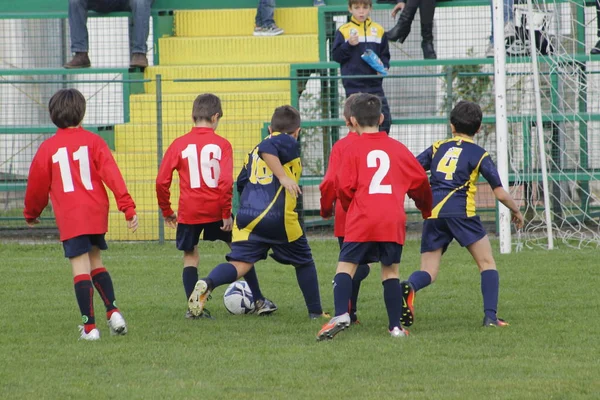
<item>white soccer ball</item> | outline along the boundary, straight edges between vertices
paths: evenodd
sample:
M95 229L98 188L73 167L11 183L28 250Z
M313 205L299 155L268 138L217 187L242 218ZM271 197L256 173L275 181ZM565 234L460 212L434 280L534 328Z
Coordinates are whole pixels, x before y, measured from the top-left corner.
M253 299L253 295L248 285L245 281L238 281L231 283L225 291L223 301L226 308L231 314L240 315L252 313L255 309L255 304Z

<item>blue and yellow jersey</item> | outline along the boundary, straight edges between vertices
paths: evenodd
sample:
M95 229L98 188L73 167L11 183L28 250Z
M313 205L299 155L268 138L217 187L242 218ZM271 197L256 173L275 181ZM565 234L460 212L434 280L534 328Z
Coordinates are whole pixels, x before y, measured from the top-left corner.
M277 244L292 242L296 240L303 234L296 209L297 199L283 188L261 157L263 153L274 155L278 157L287 175L299 183L302 170L299 143L291 135L275 132L264 140L249 153L237 180L238 190L241 194L240 199L240 205L233 227L233 242L253 240Z
M476 185L480 172L493 189L502 185L496 166L486 150L474 143L472 139L453 137L453 138L436 142L417 157L422 166L427 170L431 171L430 183L433 195L433 208L431 218L460 217L471 217L476 215L475 193L477 189Z

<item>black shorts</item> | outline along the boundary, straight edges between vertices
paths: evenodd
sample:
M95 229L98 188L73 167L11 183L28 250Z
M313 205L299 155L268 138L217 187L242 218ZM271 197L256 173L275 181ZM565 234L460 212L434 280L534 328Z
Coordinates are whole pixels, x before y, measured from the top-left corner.
M382 265L387 266L400 263L403 245L393 242L344 242L341 249L339 257L339 262L347 262L359 265L360 264L366 264L376 262L380 262Z
M421 253L430 252L440 249L445 252L453 239L456 239L462 247L468 246L480 240L487 235L478 215L473 217L464 217L428 219L424 221L421 244Z
M97 246L100 250L104 250L108 249L108 247L105 238L105 234L92 234L88 235L83 235L79 236L66 240L62 242L65 256L66 258L70 258L79 256L87 253L91 251L92 246Z
M178 223L176 235L176 246L178 250L189 252L193 251L195 246L198 245L200 239L200 235L203 234L202 240L211 241L220 240L230 244L232 240L232 231L227 232L220 229L223 225L222 221L220 220L214 222L202 224L188 224Z
M270 249L274 252L270 256L276 261L282 264L300 266L313 262L311 250L305 235L302 236L293 242L278 244L269 243L253 240L232 242L231 252L225 256L228 261L238 261L253 264L260 260L266 259Z

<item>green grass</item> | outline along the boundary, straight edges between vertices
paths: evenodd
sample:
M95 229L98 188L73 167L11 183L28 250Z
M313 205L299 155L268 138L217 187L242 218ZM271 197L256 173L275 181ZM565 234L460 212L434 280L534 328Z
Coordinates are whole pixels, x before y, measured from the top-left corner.
M259 263L258 272L264 294L276 302L280 311L269 317L228 315L221 302L224 287L217 289L208 305L217 321L183 319L186 303L182 287L180 254L172 245L111 243L103 259L115 282L117 298L130 329L126 337L111 337L104 322L102 304L96 295L96 313L102 336L101 342L77 342L79 315L73 291L71 271L59 245L0 244L1 273L0 304L0 399L66 399L70 398L117 399L270 399L373 398L448 399L563 399L596 398L600 394L599 317L600 303L598 250L559 249L551 252L532 250L517 254L495 256L501 273L500 315L512 324L507 329L483 329L479 275L467 252L454 245L444 258L438 282L418 294L416 302L416 322L406 340L389 338L378 268L364 281L359 306L361 325L339 334L334 341L318 343L314 338L323 321L309 321L292 269L269 261ZM333 310L331 283L337 255L337 243L331 240L311 240L318 268L324 309ZM223 260L224 244L202 244L201 276ZM403 278L418 266L418 242L412 241L405 246L401 268Z

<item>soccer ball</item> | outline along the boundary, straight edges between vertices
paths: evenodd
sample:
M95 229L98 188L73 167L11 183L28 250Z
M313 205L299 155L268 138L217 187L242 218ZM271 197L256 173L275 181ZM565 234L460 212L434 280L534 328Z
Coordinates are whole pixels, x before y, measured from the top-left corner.
M239 315L248 314L254 312L255 306L252 293L248 285L245 281L236 281L229 285L224 294L223 302L226 308L231 314Z

